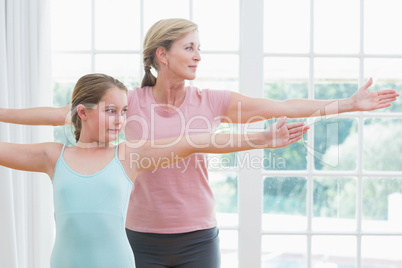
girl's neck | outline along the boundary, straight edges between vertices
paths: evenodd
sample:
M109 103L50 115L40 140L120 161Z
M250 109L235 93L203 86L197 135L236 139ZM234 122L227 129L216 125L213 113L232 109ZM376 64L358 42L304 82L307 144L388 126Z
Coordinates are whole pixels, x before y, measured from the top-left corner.
M107 148L111 145L107 142L93 141L92 142L86 141L84 141L80 139L76 144L75 147L79 148L80 149L96 149Z

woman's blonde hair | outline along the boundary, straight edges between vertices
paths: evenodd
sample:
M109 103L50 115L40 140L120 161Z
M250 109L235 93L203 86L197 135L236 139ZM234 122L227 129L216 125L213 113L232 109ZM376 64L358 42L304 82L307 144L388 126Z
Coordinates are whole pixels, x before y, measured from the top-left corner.
M71 109L71 120L73 125L75 129L74 132L76 141L79 141L82 126L81 119L78 115L77 110L77 106L81 104L88 108L90 108L99 103L107 91L112 88L118 88L123 90L127 92L126 86L118 80L106 74L95 73L93 74L89 74L82 77L78 80L76 84L72 94Z
M198 26L193 22L185 19L177 18L173 18L171 19L167 19L161 20L155 23L148 31L145 37L143 47L143 62L144 66L145 74L142 81L141 87L150 86L154 86L156 82L156 78L150 71L152 66L157 72L159 69L158 62L156 58L156 51L159 47L163 48L167 51L169 51L171 47L173 42L180 39L186 35L194 31L198 30Z

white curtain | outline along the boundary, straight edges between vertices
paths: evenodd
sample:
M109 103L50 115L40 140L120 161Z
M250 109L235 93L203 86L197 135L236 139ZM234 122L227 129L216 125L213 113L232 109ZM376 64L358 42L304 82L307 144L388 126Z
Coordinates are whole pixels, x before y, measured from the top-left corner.
M50 26L50 0L0 0L0 107L9 108L20 108L52 105ZM43 174L32 173L10 170L0 166L0 268L48 268L51 250L54 237L52 191L50 179ZM0 141L23 143L33 143L52 140L52 127L31 127L0 123Z

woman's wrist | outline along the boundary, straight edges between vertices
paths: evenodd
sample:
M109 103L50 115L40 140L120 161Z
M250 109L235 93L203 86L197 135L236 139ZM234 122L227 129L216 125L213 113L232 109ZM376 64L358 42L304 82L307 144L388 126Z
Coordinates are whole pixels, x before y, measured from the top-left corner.
M267 131L252 133L247 134L247 142L250 147L249 149L256 149L265 148L269 147L270 144L272 144L272 140L269 140L272 138Z
M344 99L340 100L340 102L339 113L350 112L358 111L356 109L356 104L354 96L351 96L351 97Z

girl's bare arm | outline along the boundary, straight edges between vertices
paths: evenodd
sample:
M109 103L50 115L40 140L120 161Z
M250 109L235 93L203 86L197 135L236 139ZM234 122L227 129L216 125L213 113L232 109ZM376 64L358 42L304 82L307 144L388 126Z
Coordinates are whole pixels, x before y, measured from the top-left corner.
M67 125L71 124L71 113L70 111L71 105L61 107L57 108L49 107L42 107L19 109L14 109L0 108L0 120L1 122L17 124L28 125L50 125L54 126L61 125Z
M13 169L26 171L47 173L51 177L53 176L54 168L63 144L55 143L21 144L10 143L4 142L0 142L0 165L6 167Z

